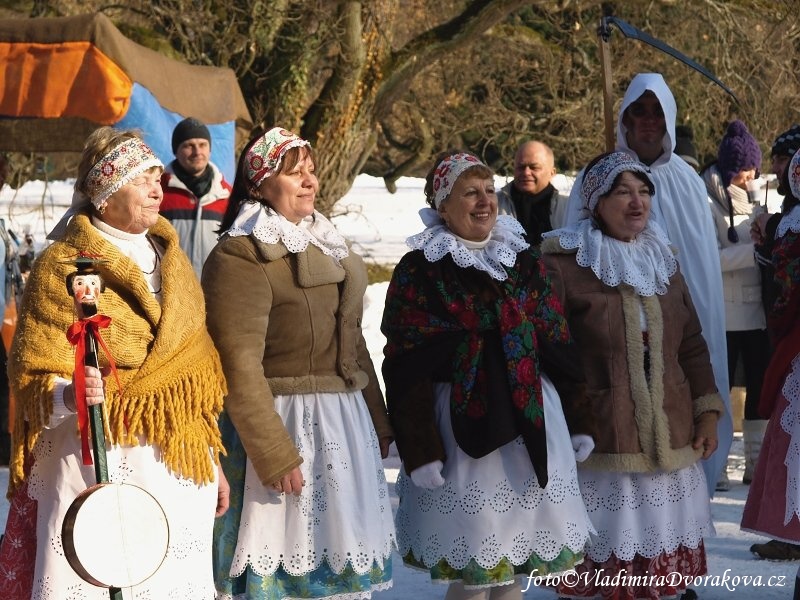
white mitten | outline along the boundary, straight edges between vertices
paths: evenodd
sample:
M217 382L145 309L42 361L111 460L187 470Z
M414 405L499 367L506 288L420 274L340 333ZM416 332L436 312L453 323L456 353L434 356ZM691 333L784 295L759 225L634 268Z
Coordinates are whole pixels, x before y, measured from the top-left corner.
M442 461L436 460L415 469L409 474L414 484L418 487L426 489L434 489L442 486L445 482L441 474L443 467Z
M589 435L580 434L571 436L571 441L573 449L575 453L575 460L578 462L582 462L588 458L595 446L593 439Z

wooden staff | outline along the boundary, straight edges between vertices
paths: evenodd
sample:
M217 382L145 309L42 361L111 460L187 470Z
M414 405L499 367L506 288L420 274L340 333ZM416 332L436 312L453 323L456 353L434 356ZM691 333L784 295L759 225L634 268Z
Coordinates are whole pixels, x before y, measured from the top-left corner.
M609 40L611 31L605 16L602 20L598 31L599 48L599 52L601 63L603 91L602 89L603 102L604 130L605 151L610 152L614 150L615 144L613 110L612 79L610 53Z

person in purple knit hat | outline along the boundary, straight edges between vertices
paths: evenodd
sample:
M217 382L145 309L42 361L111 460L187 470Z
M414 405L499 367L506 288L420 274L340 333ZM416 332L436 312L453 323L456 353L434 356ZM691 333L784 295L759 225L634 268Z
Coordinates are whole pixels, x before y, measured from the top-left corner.
M759 417L757 408L763 377L769 360L770 352L761 287L761 277L749 231L758 212L748 196L747 184L758 177L762 162L762 154L758 143L741 120L730 121L720 143L716 160L702 171L701 175L708 191L717 238L722 275L725 312L728 374L730 385L734 384L737 366L741 361L746 393L742 429L744 441L745 461L744 484L750 483L767 422ZM718 492L730 490L726 469L722 473L717 485Z

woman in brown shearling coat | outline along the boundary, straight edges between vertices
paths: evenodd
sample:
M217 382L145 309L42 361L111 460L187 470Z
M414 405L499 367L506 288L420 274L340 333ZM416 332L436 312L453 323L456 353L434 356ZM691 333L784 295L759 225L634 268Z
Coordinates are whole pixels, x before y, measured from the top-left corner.
M623 152L598 156L586 169L580 193L592 217L565 229L545 234L542 250L555 293L561 297L569 326L581 352L590 409L597 425L594 452L578 468L581 491L597 534L588 549L586 561L576 569L581 576L576 587L559 586L559 593L571 597L628 600L681 596L686 590L686 578L707 573L703 537L714 532L705 480L699 459L709 457L717 447L717 421L724 408L714 381L708 350L685 282L662 229L648 220L653 187L645 166ZM612 579L617 574L642 577L639 582Z
M396 543L391 508L381 458L387 456L392 437L384 402L360 327L368 275L361 259L352 252L331 223L313 208L318 186L309 144L290 132L276 127L244 147L228 209L221 225L222 237L205 263L202 280L207 306L208 329L220 353L229 389L221 424L228 456L221 462L231 481L231 511L215 528L215 575L220 598L275 599L283 597L361 599L391 586L391 554Z

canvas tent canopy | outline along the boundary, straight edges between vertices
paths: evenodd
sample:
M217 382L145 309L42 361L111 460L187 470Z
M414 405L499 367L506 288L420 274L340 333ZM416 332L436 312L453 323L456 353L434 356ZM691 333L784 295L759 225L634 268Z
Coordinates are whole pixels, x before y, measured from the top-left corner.
M0 19L0 152L80 152L87 135L100 125L141 129L145 139L165 164L174 158L171 147L171 134L175 125L186 116L196 117L208 125L212 138L212 160L232 182L235 169L236 144L249 136L252 122L237 80L232 69L190 65L164 56L125 37L104 14L98 13L69 17L18 19Z

